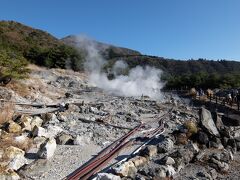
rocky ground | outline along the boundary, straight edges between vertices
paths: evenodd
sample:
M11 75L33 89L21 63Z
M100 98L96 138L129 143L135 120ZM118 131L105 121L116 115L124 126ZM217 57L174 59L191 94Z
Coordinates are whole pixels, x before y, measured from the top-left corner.
M121 97L110 94L90 85L87 79L87 75L69 70L47 69L31 66L32 72L30 79L19 82L21 86L8 85L0 88L0 98L7 100L2 105L10 101L15 111L14 115L7 121L1 122L1 128L0 135L1 139L0 154L1 162L0 167L0 179L62 179L89 160L101 150L142 122L146 124L144 131L158 127L159 118L164 114L165 129L164 133L157 137L135 156L130 158L123 163L106 170L95 177L97 179L203 179L235 179L239 178L240 144L240 136L239 123L234 126L226 126L221 119L221 114L202 108L190 106L185 100L167 93L163 101L151 100L146 97ZM41 109L53 110L58 109L54 112L47 112L40 115L24 115L24 110L35 112ZM127 155L142 142L138 142L135 146L122 152L115 160L119 160ZM135 137L140 137L144 134L140 131ZM33 105L46 104L42 108Z

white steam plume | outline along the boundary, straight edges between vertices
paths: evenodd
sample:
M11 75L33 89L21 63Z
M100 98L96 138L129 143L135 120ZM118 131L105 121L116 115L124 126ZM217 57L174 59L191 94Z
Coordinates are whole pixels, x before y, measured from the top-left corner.
M115 77L111 80L107 78L107 73L101 71L103 66L107 63L105 59L101 56L98 50L95 45L95 42L86 37L78 37L78 42L82 49L85 49L86 53L86 59L85 68L90 74L89 81L94 85L108 92L116 95L125 96L140 96L144 95L154 99L162 99L162 95L160 91L164 84L160 82L160 77L162 72L158 69L151 67L147 66L143 68L144 67L138 66L133 68L129 71L128 75L121 75L122 73L128 66L126 63L120 60L115 63L112 70Z

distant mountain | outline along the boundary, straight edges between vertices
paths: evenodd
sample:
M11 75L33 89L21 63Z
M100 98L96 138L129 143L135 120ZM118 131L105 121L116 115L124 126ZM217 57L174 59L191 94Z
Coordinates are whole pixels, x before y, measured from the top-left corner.
M138 65L143 66L149 65L161 69L164 73L162 78L167 81L166 85L172 88L179 87L193 86L198 87L222 87L226 88L233 87L240 87L240 62L236 61L222 60L216 61L203 59L193 60L178 60L146 55L142 55L140 52L130 49L107 44L77 36L68 36L62 39L58 39L47 32L27 26L17 22L11 21L0 21L0 77L2 73L7 75L17 73L14 77L20 77L22 71L21 68L26 65L26 61L51 68L55 67L62 68L71 68L76 71L83 70L83 63L85 59L85 52L78 49L84 49L88 43L95 46L106 59L108 59L108 65L104 68L111 68L115 61L120 59L124 61L128 64L130 69ZM19 71L15 71L18 67Z
M116 46L104 43L89 39L89 38L82 37L80 36L71 35L61 39L64 43L71 46L77 48L81 48L79 49L86 47L86 45L91 43L97 49L98 49L101 54L107 59L109 59L120 56L139 55L141 55L141 53L135 50L130 49Z

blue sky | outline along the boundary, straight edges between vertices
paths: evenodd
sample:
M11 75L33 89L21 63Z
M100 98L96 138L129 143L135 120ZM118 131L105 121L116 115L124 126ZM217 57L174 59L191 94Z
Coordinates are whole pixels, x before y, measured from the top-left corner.
M144 54L180 59L198 58L240 60L240 0L84 0L41 0L37 1L31 0L0 0L0 20L14 20L36 28L45 30L59 38L72 34L85 34L97 40L108 43L137 50Z

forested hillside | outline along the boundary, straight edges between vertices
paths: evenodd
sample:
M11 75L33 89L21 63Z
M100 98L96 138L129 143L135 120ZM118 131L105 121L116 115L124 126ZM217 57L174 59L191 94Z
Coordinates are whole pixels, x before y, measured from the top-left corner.
M144 66L147 65L159 68L164 71L162 78L163 80L167 81L166 87L171 88L188 88L192 87L213 88L225 88L240 87L240 62L234 61L224 60L220 60L216 61L203 59L193 60L194 59L188 60L179 60L169 59L161 57L142 55L138 56L126 56L111 58L113 59L109 60L113 62L119 59L124 60L128 64L130 68L134 67L138 65Z
M66 66L75 70L82 70L83 68L82 64L83 58L79 52L73 48L63 43L59 40L48 33L41 30L35 29L17 22L11 21L0 21L0 50L1 56L0 61L1 69L1 73L11 75L7 70L6 66L12 66L8 63L12 62L19 63L23 61L27 61L35 64L52 68L53 67L66 68ZM23 65L19 64L20 68Z

